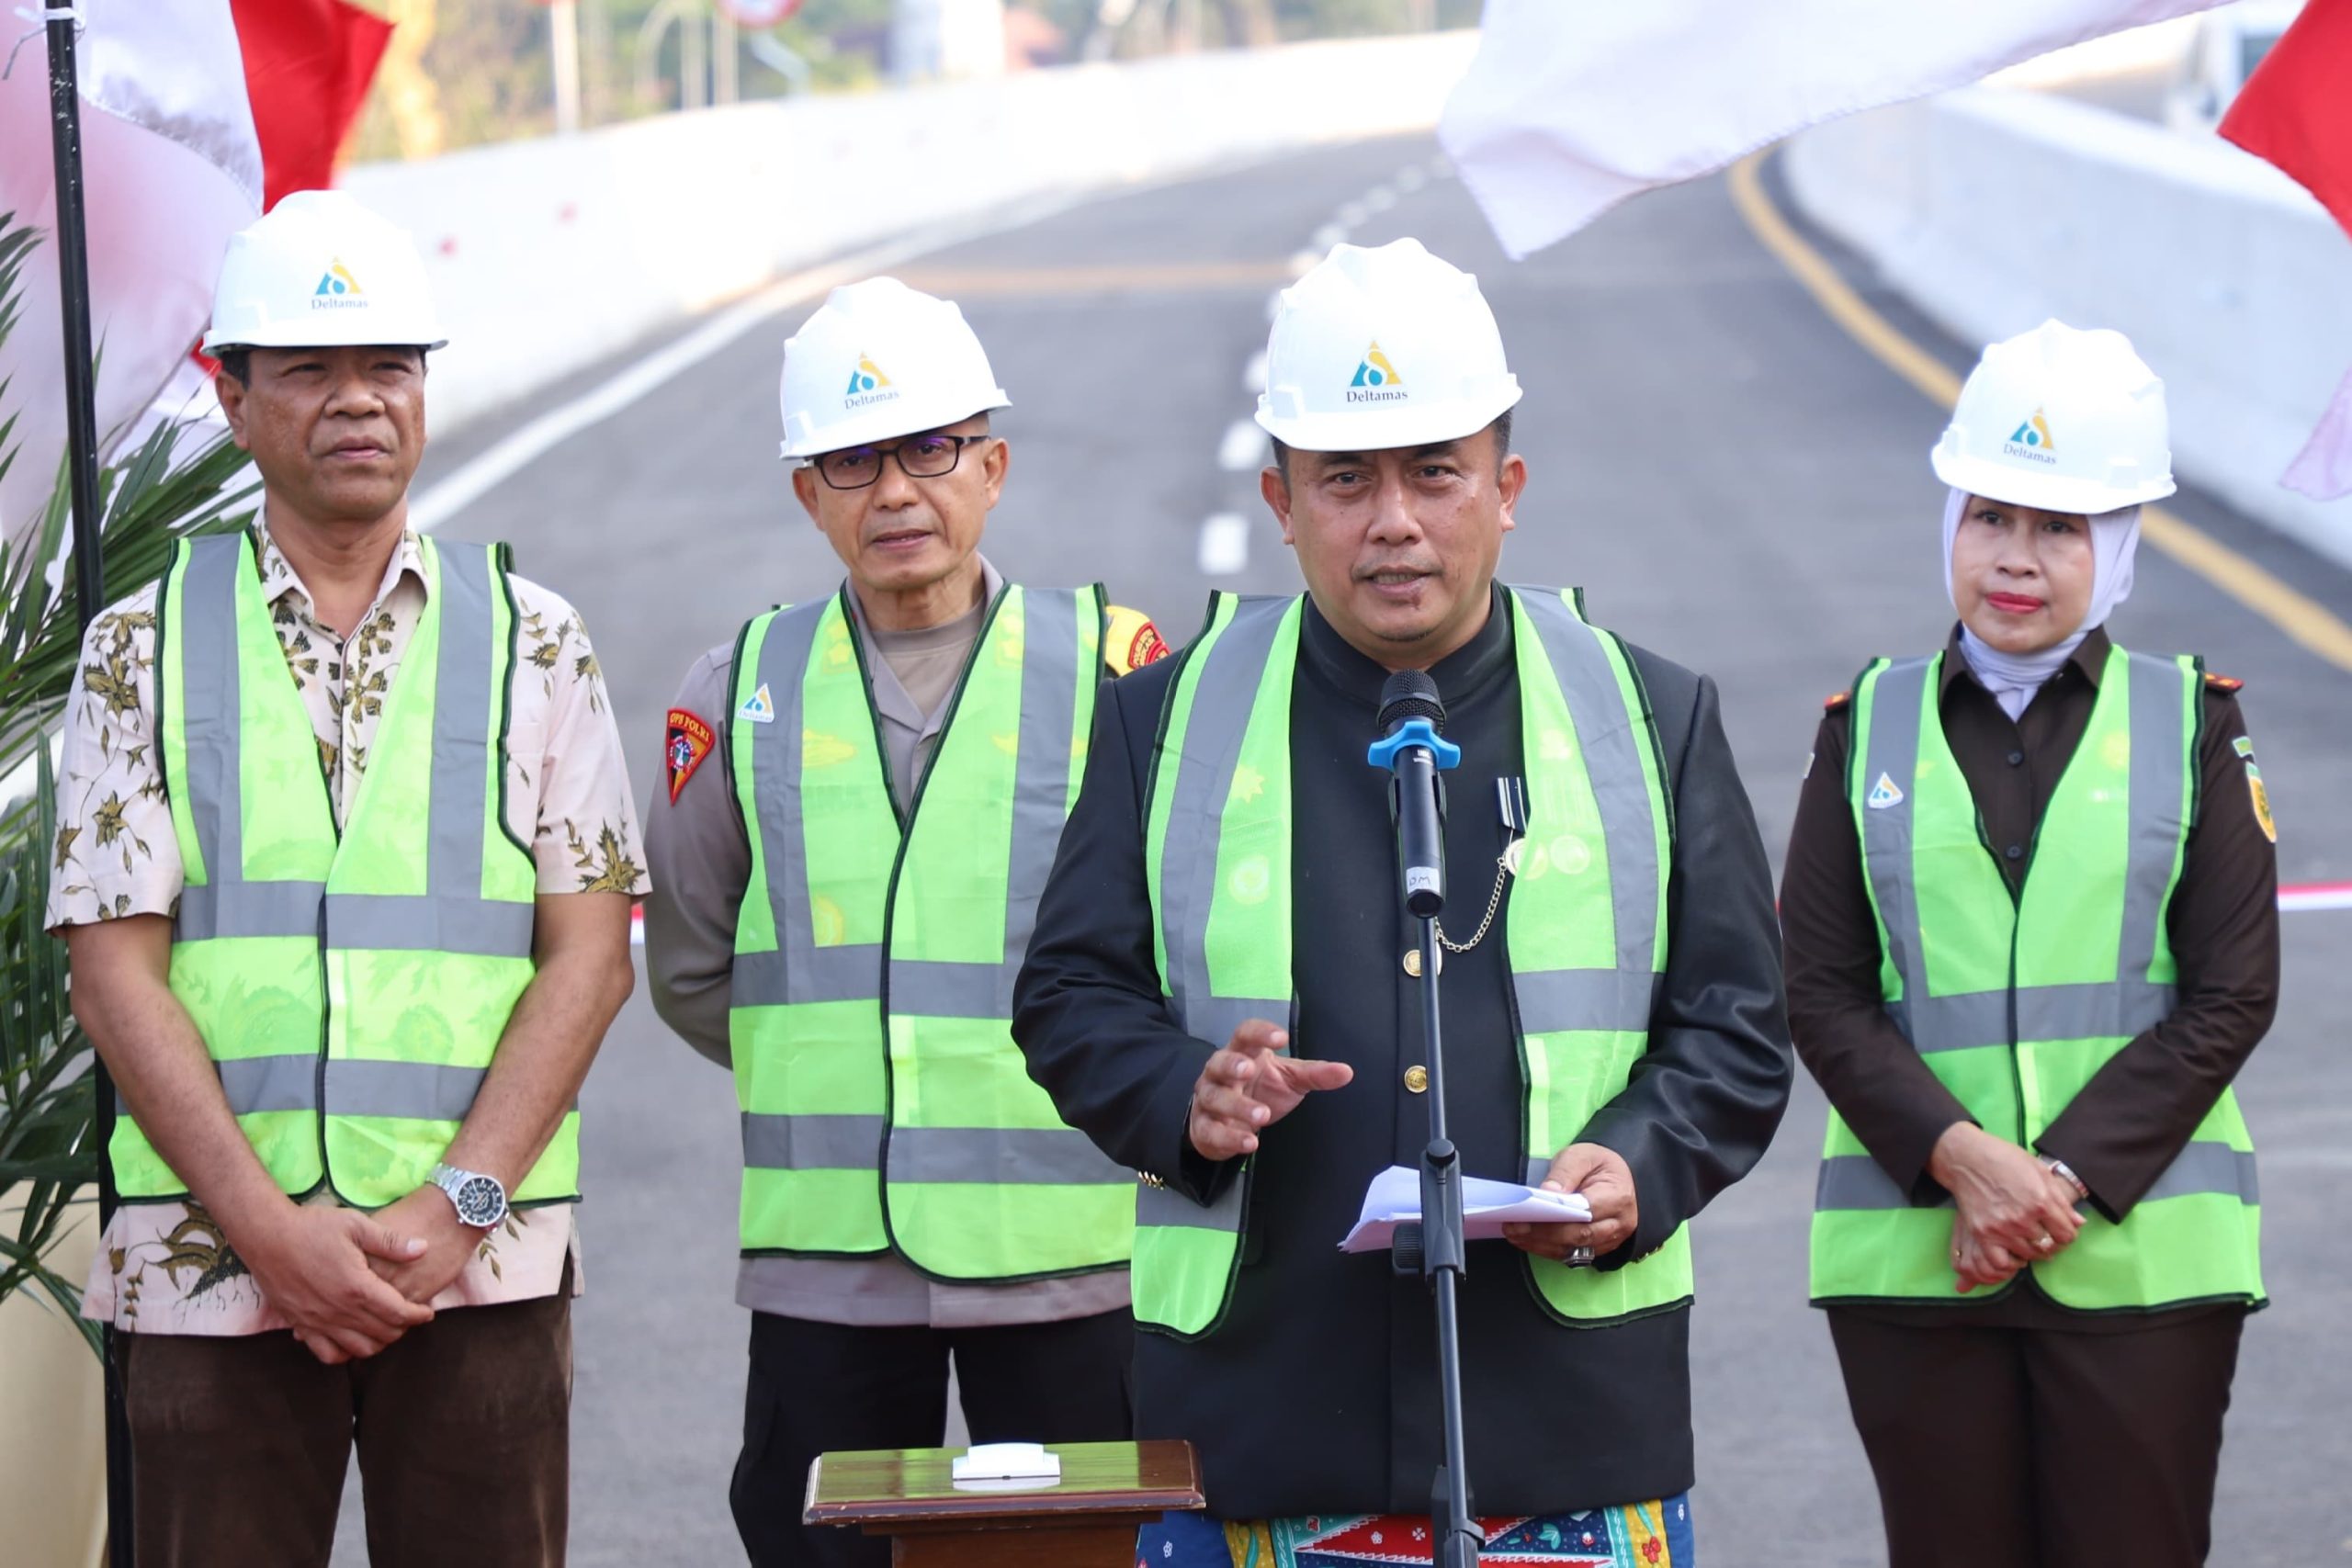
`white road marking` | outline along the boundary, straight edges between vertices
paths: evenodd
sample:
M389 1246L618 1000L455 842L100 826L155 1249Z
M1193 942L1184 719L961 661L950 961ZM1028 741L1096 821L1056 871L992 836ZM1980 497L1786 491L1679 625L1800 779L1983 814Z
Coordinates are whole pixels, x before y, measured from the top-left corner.
M1310 239L1310 243L1314 248L1328 253L1330 249L1346 241L1348 231L1337 223L1326 223L1315 231Z
M1269 450L1267 434L1251 419L1240 419L1230 424L1220 443L1218 459L1220 467L1228 472L1253 472L1264 467Z
M1009 206L989 218L939 225L779 279L634 364L594 389L526 423L411 500L409 523L420 532L430 532L561 443L621 412L786 310L842 284L962 241L1018 228L1077 206L1087 195L1060 195Z
M1253 394L1263 392L1267 388L1268 357L1264 349L1259 349L1246 364L1243 378L1244 389Z
M1363 223L1369 215L1369 210L1362 201L1350 201L1340 208L1335 216L1336 222L1346 229L1352 229Z
M1197 569L1206 576L1227 576L1238 574L1247 567L1249 553L1249 524L1237 513L1220 513L1206 519L1202 525L1197 554Z
M1294 278L1304 276L1323 260L1322 254L1311 250L1302 250L1294 254L1289 262L1289 269Z
M1397 204L1398 197L1395 189L1387 185L1375 186L1364 193L1361 202L1370 212L1375 214L1388 211Z
M1420 165L1408 165L1398 171L1395 178L1395 186L1401 194L1409 195L1419 191L1427 182L1428 175Z

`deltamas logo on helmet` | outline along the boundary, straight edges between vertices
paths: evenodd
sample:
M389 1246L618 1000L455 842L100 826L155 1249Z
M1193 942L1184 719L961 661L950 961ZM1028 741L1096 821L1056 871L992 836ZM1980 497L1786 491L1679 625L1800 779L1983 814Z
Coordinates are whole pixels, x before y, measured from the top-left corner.
M312 310L336 310L366 307L368 303L356 279L338 258L332 261L322 276L310 300Z
M1374 341L1360 362L1347 391L1347 400L1352 403L1402 400L1408 396L1395 367Z
M2030 416L2021 422L2003 446L2004 454L2055 467L2054 441L2042 410L2038 409Z
M890 379L869 356L861 354L849 379L843 400L844 409L854 409L898 400L901 394L892 387Z

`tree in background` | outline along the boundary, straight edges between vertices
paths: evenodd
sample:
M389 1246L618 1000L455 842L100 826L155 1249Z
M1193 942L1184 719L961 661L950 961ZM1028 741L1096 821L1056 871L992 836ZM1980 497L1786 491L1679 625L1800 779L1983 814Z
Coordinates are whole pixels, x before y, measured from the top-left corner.
M554 123L549 10L534 0L354 0L396 24L351 152L353 161L424 158L465 146L552 133ZM682 101L680 77L685 62L678 24L662 26L652 34L650 71L640 71L638 53L648 22L663 0L578 0L584 124L592 126L673 109ZM892 0L807 0L798 15L772 31L776 40L808 62L812 85L821 90L864 87L878 80L881 51L888 31ZM743 97L775 96L788 85L747 50L738 64ZM709 28L713 0L685 0L685 23ZM636 84L650 74L656 90L640 95ZM694 96L707 102L707 83Z
M528 0L357 0L394 22L393 32L350 152L355 161L427 158L452 148L550 133L554 125L548 9Z
M352 147L356 156L368 156L371 135L378 143L389 139L401 159L422 159L437 155L447 141L435 83L424 61L435 31L435 0L372 0L373 6L393 23L393 32L380 62L371 101Z
M1476 26L1482 0L1008 0L1009 6L1040 13L1068 38L1073 59L1134 58L1203 48L1261 47L1277 42Z
M807 0L798 12L773 32L777 40L809 62L815 85L821 90L857 90L874 86L885 78L888 62L885 58L894 7L892 0Z
M554 125L548 9L536 0L353 0L396 24L351 152L355 160L413 159L484 142L549 134ZM1007 0L1008 8L1041 16L1061 38L1066 60L1134 58L1207 48L1258 47L1286 41L1476 25L1481 0ZM684 101L709 102L709 54L682 48L682 24L709 29L715 0L578 0L584 124L591 126L671 110ZM819 91L864 91L888 78L887 54L895 0L807 0L795 16L770 31L771 38L806 63L808 85ZM794 86L750 48L736 62L742 98L780 96ZM688 94L680 79L697 57L707 76Z

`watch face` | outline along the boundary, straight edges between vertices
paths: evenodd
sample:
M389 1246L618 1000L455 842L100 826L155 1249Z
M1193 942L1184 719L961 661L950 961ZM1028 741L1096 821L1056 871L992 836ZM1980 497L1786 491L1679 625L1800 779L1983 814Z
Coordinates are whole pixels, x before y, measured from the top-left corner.
M497 1223L505 1209L503 1194L498 1183L492 1178L474 1174L459 1184L454 1195L460 1218L467 1224L479 1227L487 1227Z

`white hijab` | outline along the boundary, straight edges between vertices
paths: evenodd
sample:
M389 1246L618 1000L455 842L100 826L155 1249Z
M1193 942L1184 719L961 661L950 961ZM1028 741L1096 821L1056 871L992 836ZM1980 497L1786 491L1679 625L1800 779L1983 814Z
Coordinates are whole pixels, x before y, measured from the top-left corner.
M2134 559L2140 535L2140 509L2137 505L2088 517L2095 561L2092 598L2082 622L2069 637L2048 649L2016 656L1992 649L1963 625L1961 642L1972 671L2013 721L2021 715L2041 685L2056 673L2089 633L2102 626L2115 608L2130 597L2134 579ZM1952 554L1960 522L1971 495L1955 488L1948 495L1942 527L1942 564L1948 597L1953 599Z

